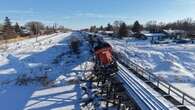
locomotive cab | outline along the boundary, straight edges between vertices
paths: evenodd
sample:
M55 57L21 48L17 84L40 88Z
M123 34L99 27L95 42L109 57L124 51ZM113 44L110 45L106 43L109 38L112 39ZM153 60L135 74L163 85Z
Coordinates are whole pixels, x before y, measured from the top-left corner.
M103 73L108 74L113 74L117 72L118 71L117 64L112 55L112 49L111 45L105 42L101 41L99 41L95 47L94 49L96 58L96 68L99 67L97 68L103 71Z

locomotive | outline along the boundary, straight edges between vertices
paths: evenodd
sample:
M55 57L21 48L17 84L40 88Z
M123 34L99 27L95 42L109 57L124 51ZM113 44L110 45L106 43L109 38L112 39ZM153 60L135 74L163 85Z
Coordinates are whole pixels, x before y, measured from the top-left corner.
M114 59L111 45L103 40L104 39L99 36L95 35L90 35L90 37L91 41L90 41L93 48L92 49L94 50L92 50L94 54L95 58L95 64L94 69L95 73L100 74L102 73L103 74L107 76L111 76L116 74L118 70L116 60Z

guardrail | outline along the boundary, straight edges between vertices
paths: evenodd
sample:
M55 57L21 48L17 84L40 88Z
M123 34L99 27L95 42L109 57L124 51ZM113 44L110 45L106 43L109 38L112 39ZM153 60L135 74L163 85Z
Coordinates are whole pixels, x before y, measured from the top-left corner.
M123 59L117 59L117 60L122 62L129 66L132 69L142 76L155 85L159 88L163 90L165 92L170 96L171 96L179 101L182 105L177 105L178 107L181 106L181 107L185 105L190 105L195 106L195 98L194 98L191 96L185 93L172 85L166 81L161 79L155 75L150 72L149 72L142 67L138 65L126 58L125 60ZM164 90L167 89L167 91Z
M119 79L123 82L124 85L123 85L126 89L127 90L129 95L134 99L142 110L168 110L167 106L163 104L159 99L152 94L151 95L150 91L145 88L140 82L141 81L138 81L135 75L130 75L130 73L133 74L125 67L124 69L124 66L122 64L118 63L118 67L120 71L119 71L117 75L118 75Z

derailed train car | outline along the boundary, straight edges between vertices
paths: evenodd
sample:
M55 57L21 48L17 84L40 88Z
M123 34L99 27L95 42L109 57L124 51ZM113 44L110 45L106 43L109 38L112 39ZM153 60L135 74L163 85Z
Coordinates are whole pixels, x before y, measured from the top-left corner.
M113 56L113 53L111 45L109 43L105 42L101 36L93 35L89 35L90 37L90 43L92 47L93 50L92 50L95 56L95 64L94 69L96 72L97 73L101 73L108 76L113 75L117 73L118 69L116 61Z

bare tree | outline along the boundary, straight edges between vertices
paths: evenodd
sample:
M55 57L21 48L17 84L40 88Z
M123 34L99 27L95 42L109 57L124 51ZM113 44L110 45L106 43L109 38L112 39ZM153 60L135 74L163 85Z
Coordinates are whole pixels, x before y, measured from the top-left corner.
M161 32L164 25L162 22L158 24L157 21L150 21L146 23L146 29L152 33L156 33Z
M116 34L117 32L118 34L119 30L120 27L123 22L124 21L120 21L116 20L117 21L114 21L113 25L113 29Z
M30 30L33 35L36 35L41 33L41 29L42 31L44 29L44 25L40 22L36 21L32 21L27 23L26 22L25 27Z
M96 32L97 30L96 26L91 26L90 28L90 32Z
M31 22L26 23L25 27L30 30L33 35L36 35L36 41L37 43L38 35L41 34L41 30L45 29L44 28L44 25L40 22L35 21L31 21Z
M195 21L194 21L190 18L186 18L188 19L178 20L178 21L166 24L167 25L163 28L168 29L175 29L184 30L189 33L192 33L195 29Z

